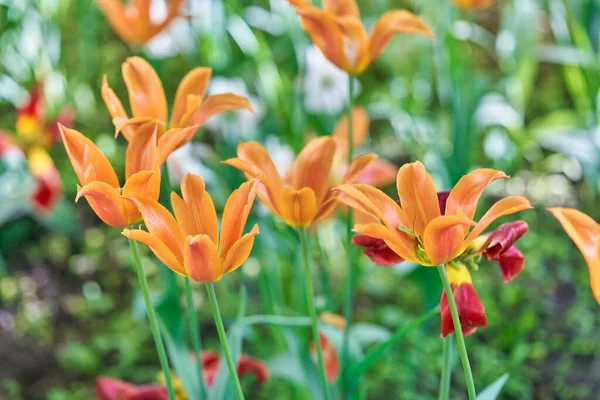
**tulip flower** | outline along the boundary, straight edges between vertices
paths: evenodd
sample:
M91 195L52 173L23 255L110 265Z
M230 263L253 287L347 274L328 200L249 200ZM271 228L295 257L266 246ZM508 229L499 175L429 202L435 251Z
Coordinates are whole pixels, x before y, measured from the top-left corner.
M253 141L239 144L237 150L238 157L223 162L243 171L248 179L261 178L258 187L258 195L265 206L291 226L298 228L305 228L316 222L323 221L331 215L339 203L330 189L330 177L337 146L336 141L333 137L327 136L311 140L298 155L292 172L283 179L279 174L271 158L264 147L258 143ZM355 159L342 179L342 183L352 183L359 177L361 173L371 162L378 157L374 154L363 154Z
M121 130L127 140L131 142L136 126L155 121L158 125L158 135L159 139L169 128L184 128L192 126L200 127L206 120L218 114L235 109L245 109L254 112L250 102L244 97L229 93L205 96L212 74L212 69L201 67L195 68L186 75L180 83L176 93L170 118L168 119L167 101L161 80L150 64L140 57L130 57L122 65L122 73L129 96L129 102L133 117L131 118L114 92L108 84L106 77L103 78L102 97L113 119L117 135Z
M257 382L264 383L270 379L270 372L267 365L261 360L242 354L239 358L237 364L237 372L240 377L246 375L254 375ZM203 351L201 356L202 364L203 377L206 383L210 388L213 385L217 375L220 363L220 354L215 351Z
M381 240L402 259L426 266L436 266L449 263L463 254L475 239L493 222L498 218L531 208L529 201L521 196L510 196L500 200L491 207L476 224L473 219L478 201L487 185L495 180L509 178L503 172L491 169L477 169L464 176L447 196L444 214L442 212L433 181L420 161L402 166L397 174L397 187L400 200L400 205L375 187L363 184L341 185L335 189L341 202L369 215L378 222L355 225L354 232Z
M363 72L379 55L397 33L410 33L434 37L430 27L419 17L407 11L401 10L389 11L377 20L369 36L361 21L358 7L355 0L324 1L324 9L315 6L307 0L288 0L294 7L302 22L303 27L310 37L312 42L321 50L325 57L338 67L351 75L357 75Z
M588 266L590 275L590 284L596 301L600 304L600 225L587 215L575 209L554 207L548 209L559 221L567 234L580 250Z
M398 167L386 160L377 158L368 164L356 180L357 183L364 183L379 187L387 186L394 182L398 171ZM334 161L334 176L341 178L348 169L348 119L347 115L343 115L335 126L332 136L336 139L337 143ZM368 115L364 108L356 106L352 110L353 140L353 145L355 149L359 149L365 142L368 138L369 126L370 125Z
M492 6L495 2L495 0L451 0L452 3L457 6L461 8L468 9L479 9L486 8Z
M183 198L179 197L175 192L171 193L171 201L175 217L153 197L143 196L125 196L132 206L137 208L142 216L148 231L140 229L126 229L121 233L130 239L146 244L165 265L177 273L199 282L214 282L220 280L224 274L234 271L248 258L254 243L254 237L260 232L256 224L249 233L242 236L245 225L257 191L258 181L254 180L243 184L231 194L224 208L220 239L216 212L211 197L205 190L205 183L199 176L188 174L183 178L181 186Z
M166 17L159 22L153 20L150 9L152 4L152 0L134 0L125 2L124 0L96 0L97 5L105 15L109 23L117 35L124 41L132 45L141 46L165 29L173 20L181 15L180 7L185 0L169 0Z
M113 168L108 160L91 140L79 132L65 127L59 124L59 129L69 158L81 185L78 189L76 201L85 196L94 211L102 221L111 226L118 227L124 227L141 221L141 215L135 205L125 199L127 197L141 197L154 199L158 198L160 187L160 168L170 153L193 135L197 127L191 127L184 129L172 129L169 134L157 139L157 131L156 124L150 123L140 127L136 136L129 144L126 156L126 178L125 185L121 185Z
M169 400L167 389L161 385L143 385L137 386L117 379L105 377L101 377L96 380L96 400Z
M340 363L336 348L326 335L322 331L318 331L322 349L325 371L326 378L329 383L335 383L339 375L340 371ZM316 347L313 341L310 346L310 350L313 357L316 357Z

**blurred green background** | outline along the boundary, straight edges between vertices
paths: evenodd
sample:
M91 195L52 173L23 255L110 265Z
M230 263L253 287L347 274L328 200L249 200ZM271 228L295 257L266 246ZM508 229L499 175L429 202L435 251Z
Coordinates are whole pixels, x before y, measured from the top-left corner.
M368 27L387 10L403 7L422 16L436 32L435 40L401 34L359 79L357 104L365 106L371 119L370 139L362 151L373 151L398 165L422 159L440 188L450 188L460 176L477 166L498 168L513 176L509 181L493 183L482 202L488 206L501 195L526 195L536 208L518 216L528 222L531 230L518 244L527 261L522 275L505 286L495 265L483 262L473 281L486 308L489 325L466 339L477 386L482 389L505 373L510 374L501 399L595 399L600 391L600 312L590 290L588 271L582 257L545 206L574 206L598 220L597 196L600 189L600 0L502 0L487 10L462 11L443 0L358 0L363 20ZM122 175L125 147L123 138L113 139L114 126L99 93L103 73L122 100L126 98L120 67L126 57L138 54L150 61L162 79L168 99L172 99L179 80L196 65L213 67L212 93L229 91L249 97L258 113L232 112L213 119L202 128L194 143L168 162L171 168L192 170L204 177L218 209L244 177L219 161L234 156L237 141L255 139L265 144L280 166L302 147L306 129L328 135L346 105L347 77L328 63L310 43L293 10L282 0L189 0L184 7L189 17L181 18L143 48L132 48L117 38L93 0L0 0L0 130L15 131L15 112L36 82L43 82L48 120L68 106L76 112L74 127L93 139ZM159 369L127 245L119 230L102 225L84 201L74 204L77 180L60 142L50 152L65 185L62 202L49 216L36 213L17 189L26 182L27 170L23 160L3 158L0 167L0 399L91 399L96 376L108 375L134 382L155 381ZM247 315L276 313L302 302L302 289L295 283L301 271L296 233L257 205L251 219L262 227L251 257L239 273L229 275L216 286L227 325L235 318L240 302L240 283L248 289ZM439 302L441 289L435 269L376 266L361 255L361 273L356 294L355 321L365 324L364 343L378 342ZM442 358L437 316L398 342L360 381L364 398L436 399ZM346 265L344 222L335 220L317 231L336 298L331 306L318 297L318 307L340 313ZM158 303L176 320L183 303L182 283L145 251L145 266ZM287 348L280 332L268 326L255 326L244 331L244 352L271 362ZM248 399L311 398L308 390L277 374L261 387L245 382ZM205 348L218 349L218 340L203 288L196 284L195 293ZM457 356L453 380L453 398L464 396L463 377ZM154 11L161 14L161 0Z

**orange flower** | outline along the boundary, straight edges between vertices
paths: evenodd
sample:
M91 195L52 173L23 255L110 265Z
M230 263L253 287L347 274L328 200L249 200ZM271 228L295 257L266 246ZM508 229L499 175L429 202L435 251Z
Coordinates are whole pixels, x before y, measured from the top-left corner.
M357 75L364 71L378 56L389 43L395 33L407 33L418 34L433 37L433 33L427 24L419 17L407 11L401 10L389 11L377 20L369 36L361 21L358 7L355 0L324 0L324 9L318 8L306 0L288 0L295 8L297 13L300 17L304 28L310 36L312 41L333 64L352 75Z
M336 348L324 332L320 330L319 333L319 338L322 350L326 378L329 383L335 383L339 375L341 367ZM310 345L310 351L312 355L316 358L316 346L314 340Z
M130 57L122 64L122 73L128 92L133 119L129 117L121 102L109 85L105 75L103 79L102 92L102 97L113 119L117 134L122 131L126 139L130 141L135 131L135 127L151 121L159 123L158 137L162 136L167 128L184 128L195 125L199 127L208 119L218 114L235 109L245 109L254 112L250 102L244 97L228 93L216 95L205 96L212 74L212 69L203 67L196 68L189 72L179 84L174 101L170 119L167 123L168 115L167 101L162 83L156 72L149 63L139 57Z
M67 154L82 186L78 188L77 200L84 195L92 208L101 220L107 224L116 227L124 227L140 221L141 215L135 206L125 199L125 197L147 196L154 199L158 198L160 187L160 168L170 153L194 134L196 127L191 127L184 129L172 129L169 134L157 139L157 125L151 123L140 127L135 137L129 144L126 156L126 183L121 186L114 170L107 158L100 151L92 141L79 132L59 124L59 128Z
M599 305L600 302L600 225L587 215L577 210L568 208L548 208L549 211L556 217L563 227L568 235L577 246L583 255L588 265L590 276L590 280L592 291Z
M182 4L185 0L171 0L168 5L167 13L164 19L158 23L152 20L150 8L152 1L148 0L134 0L128 1L126 5L123 0L96 0L97 4L107 18L109 23L117 35L124 41L137 46L142 46L168 26L174 19L181 15L180 8Z
M148 232L140 229L133 230L125 229L122 234L129 238L146 244L161 261L175 272L201 282L214 282L220 280L223 275L237 269L248 258L254 243L254 237L260 232L256 224L250 232L242 236L245 225L256 194L258 181L254 180L243 184L231 194L224 208L220 241L219 237L217 216L211 197L205 190L204 181L198 176L188 173L182 180L183 199L174 192L170 194L175 217L154 198L141 196L126 197L142 214Z
M470 9L486 8L489 7L495 3L495 0L451 0L452 3L457 6L461 8Z
M386 186L394 182L396 176L398 171L398 167L386 160L378 158L369 163L355 182L369 184L378 187ZM348 147L348 120L347 115L343 115L335 126L332 136L336 138L337 144L334 162L335 176L341 178L347 170ZM353 144L355 149L360 148L368 138L369 126L369 118L364 108L355 105L352 111L353 133Z
M406 164L400 168L397 177L397 188L400 200L400 205L376 188L365 184L341 185L335 189L339 194L339 200L381 222L355 225L354 230L360 234L383 240L398 256L405 260L427 266L434 266L448 263L461 255L478 236L497 218L531 208L529 201L521 196L509 196L495 203L476 224L473 220L478 200L488 184L495 180L509 178L503 172L491 169L477 169L464 176L451 191L446 202L445 214L441 212L435 187L431 177L420 162Z
M300 228L308 227L313 223L327 219L339 203L330 189L330 175L336 150L336 140L330 136L312 139L304 148L297 157L293 171L284 180L279 174L271 158L264 147L258 143L253 141L238 144L237 157L223 162L243 171L248 179L261 178L258 188L258 195L261 200L271 211L293 227ZM350 183L354 182L367 165L378 157L374 154L365 154L356 158L342 179L342 183Z

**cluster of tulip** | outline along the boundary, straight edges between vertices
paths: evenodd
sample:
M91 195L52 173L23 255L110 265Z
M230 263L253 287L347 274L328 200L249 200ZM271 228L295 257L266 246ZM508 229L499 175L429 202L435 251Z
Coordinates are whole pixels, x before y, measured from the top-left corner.
M247 360L241 358L237 368L230 354L212 283L240 267L249 256L260 227L255 225L244 235L246 223L256 196L275 215L298 230L304 256L306 294L312 325L313 341L322 380L324 398L329 398L327 381L336 380L339 360L318 328L307 245L308 230L331 218L341 204L351 207L347 214L350 263L355 262L351 242L365 248L365 254L378 265L394 265L404 261L438 269L444 288L440 302L442 338L454 332L457 339L470 398L475 399L475 388L463 337L488 324L484 309L470 278L482 257L497 262L505 283L515 278L523 268L525 259L514 243L529 230L525 221L507 222L488 233L484 232L496 219L532 208L527 198L512 195L496 202L476 223L474 219L478 202L489 183L509 177L500 170L477 169L464 176L451 191L438 192L430 175L419 161L396 168L372 154L354 155L369 130L365 111L352 105L353 80L377 58L395 34L404 32L434 37L426 22L408 11L389 11L376 22L370 35L365 32L355 0L325 0L322 9L305 0L290 0L313 42L332 63L349 74L350 99L347 116L341 117L333 135L311 139L285 173L279 172L265 147L254 141L239 144L236 157L222 162L243 172L247 179L227 200L220 223L212 199L202 178L188 173L181 182L182 197L172 191L169 204L159 203L162 164L175 149L190 141L203 123L216 114L235 109L253 110L247 98L231 94L205 96L211 75L210 68L195 68L180 82L170 115L162 83L154 69L140 57L129 58L121 68L128 91L132 118L104 79L102 96L113 119L117 136L121 131L127 142L125 181L122 185L109 161L87 136L59 124L62 140L81 185L76 200L84 196L99 218L110 226L121 228L130 241L166 385L157 389L163 397L175 398L175 389L149 296L137 243L146 244L162 263L188 280L205 283L222 346L238 398L244 398L238 376ZM114 29L125 40L135 44L145 43L177 16L181 0L171 2L167 18L159 24L150 22L147 2L132 2L128 5L109 0L99 2ZM550 209L583 252L589 265L593 290L600 303L600 274L599 225L576 210ZM121 382L101 380L98 387L99 398L131 398L117 393L137 393L137 388ZM342 369L347 367L348 326L352 323L352 282L348 284ZM374 186L391 184L395 177L398 199L392 199ZM486 6L490 1L455 1L463 7ZM204 365L205 381L210 370L208 356L195 354ZM269 374L252 363L259 381ZM146 229L132 227L143 220Z

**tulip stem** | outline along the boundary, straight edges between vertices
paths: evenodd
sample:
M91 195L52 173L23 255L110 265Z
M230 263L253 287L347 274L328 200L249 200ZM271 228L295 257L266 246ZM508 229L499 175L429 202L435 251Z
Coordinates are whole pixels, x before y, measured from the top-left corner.
M163 375L164 375L169 397L170 400L175 400L175 391L173 386L165 348L161 336L157 319L153 305L150 297L150 293L145 273L143 268L139 246L136 240L129 239L129 241L140 286L141 287L145 303L147 313L151 329Z
M308 236L306 228L304 228L299 230L300 239L304 263L305 285L307 304L310 313L313 339L314 340L317 353L318 367L320 372L324 396L326 400L330 400L328 383L326 376L322 348L318 328L318 324L317 313L314 304L314 293L310 267L309 253L308 248Z
M237 400L243 400L244 396L237 372L236 365L233 360L229 347L227 337L220 313L215 291L213 282L207 282L205 283L207 290L210 304L221 345L228 367L231 377L233 381Z
M190 278L185 278L185 284L186 298L188 309L188 315L190 327L190 332L193 346L196 357L197 365L199 376L199 382L201 397L203 399L206 395L206 390L203 377L202 369L200 336L197 316L193 296L193 291Z
M437 267L441 278L451 312L456 339L458 346L466 382L469 398L471 400L476 400L476 392L473 378L464 338L456 304L448 277L445 265L441 265Z
M353 219L352 210L348 209L346 224L347 236L347 250L349 265L346 281L346 292L344 308L344 315L346 322L343 334L342 357L342 381L344 384L344 388L348 387L347 382L347 376L350 369L349 356L349 336L353 315L353 297L355 284L354 279L356 267L356 261L355 248L352 243L352 237ZM349 98L347 111L348 129L347 135L348 147L348 166L351 166L354 156L354 136L352 112L353 104L354 79L352 75L349 75L349 82L348 86ZM348 392L346 397L352 393Z
M450 339L451 338L447 337L443 339L443 345L442 366L440 382L439 396L438 399L441 400L448 400L449 396L450 389L451 375L451 344Z

